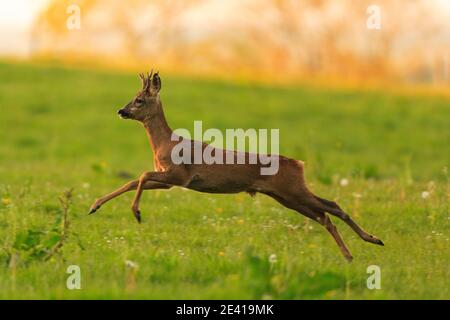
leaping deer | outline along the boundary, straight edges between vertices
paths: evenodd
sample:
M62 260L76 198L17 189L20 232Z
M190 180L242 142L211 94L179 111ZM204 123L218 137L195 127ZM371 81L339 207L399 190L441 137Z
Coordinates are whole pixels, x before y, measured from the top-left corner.
M139 204L143 190L158 189L167 189L177 186L208 193L222 193L226 194L246 192L253 196L256 193L262 193L273 198L284 206L300 213L324 226L333 237L347 261L352 261L352 256L343 241L336 228L326 213L333 215L341 219L347 224L365 241L383 246L382 241L376 237L367 233L347 214L340 207L336 202L324 199L315 195L307 188L304 177L304 169L303 162L279 155L279 169L275 175L261 175L260 170L264 165L259 161L255 164L215 164L192 164L174 164L171 156L173 147L179 142L172 140L173 133L166 121L159 94L161 87L161 81L158 73L145 75L141 74L142 88L129 103L118 111L121 118L135 120L142 123L148 135L154 156L154 165L155 171L144 172L138 179L128 182L120 188L96 200L90 209L89 215L95 212L106 202L128 191L137 190L132 205L132 211L139 224L141 220L141 214L139 208ZM214 153L232 153L235 158L239 152L213 148ZM202 149L206 148L209 144L201 143ZM195 141L188 140L194 149ZM251 154L245 153L247 159Z

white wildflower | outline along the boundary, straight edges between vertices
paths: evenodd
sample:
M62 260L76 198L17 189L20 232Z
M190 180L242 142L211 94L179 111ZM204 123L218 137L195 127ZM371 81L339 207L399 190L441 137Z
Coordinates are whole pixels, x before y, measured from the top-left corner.
M138 264L130 260L126 260L125 263L126 267L127 267L131 269L136 269L138 268Z
M269 261L272 265L273 264L277 262L277 256L275 254L271 254L269 257Z

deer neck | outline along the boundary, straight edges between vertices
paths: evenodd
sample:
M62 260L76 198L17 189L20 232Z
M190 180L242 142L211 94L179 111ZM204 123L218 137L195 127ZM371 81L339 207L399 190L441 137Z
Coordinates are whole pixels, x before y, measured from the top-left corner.
M165 146L170 144L172 132L167 122L161 104L158 109L159 109L157 113L147 118L142 122L146 130L152 148L155 154Z

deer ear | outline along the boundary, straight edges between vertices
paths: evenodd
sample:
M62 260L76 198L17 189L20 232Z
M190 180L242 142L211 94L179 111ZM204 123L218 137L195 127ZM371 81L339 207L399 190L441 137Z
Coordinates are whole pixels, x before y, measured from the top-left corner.
M161 87L161 80L157 71L153 76L151 80L150 93L155 94L156 94L160 91Z

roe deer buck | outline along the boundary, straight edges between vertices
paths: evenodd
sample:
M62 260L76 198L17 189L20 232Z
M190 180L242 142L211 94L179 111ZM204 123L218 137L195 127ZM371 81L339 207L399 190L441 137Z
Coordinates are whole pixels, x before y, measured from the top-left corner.
M132 206L132 211L137 221L141 223L141 214L139 210L139 204L143 190L156 189L168 189L174 186L178 186L202 192L213 193L232 193L247 192L252 196L257 192L268 195L283 205L300 213L324 226L333 237L345 258L350 262L353 258L326 212L341 219L347 224L364 240L374 244L383 245L382 241L374 236L367 233L352 220L335 202L318 197L308 190L304 177L304 168L302 162L279 155L279 170L273 175L260 175L260 168L264 165L259 162L255 164L215 164L174 164L171 157L172 150L177 143L171 138L173 133L166 122L159 94L161 87L161 81L158 73L145 75L140 75L143 87L127 105L118 111L119 115L123 118L136 120L142 123L147 132L154 155L154 166L155 171L145 172L139 178L128 183L115 191L96 200L90 210L90 214L95 212L108 201L128 191L137 190ZM215 153L232 153L235 158L239 152L213 148ZM207 144L203 143L200 148L212 147ZM185 139L194 147L195 142ZM249 157L250 153L245 153L245 158Z

